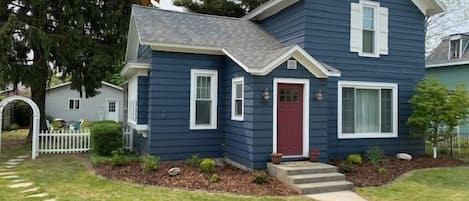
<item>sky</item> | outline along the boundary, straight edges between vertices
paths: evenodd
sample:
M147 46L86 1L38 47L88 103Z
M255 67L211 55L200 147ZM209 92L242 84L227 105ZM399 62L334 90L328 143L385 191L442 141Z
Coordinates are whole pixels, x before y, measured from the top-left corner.
M155 4L159 6L156 7L158 7L165 10L170 10L182 12L185 12L185 8L177 6L174 6L172 0L160 0L160 4L158 5L155 0L151 0L152 4L155 5Z

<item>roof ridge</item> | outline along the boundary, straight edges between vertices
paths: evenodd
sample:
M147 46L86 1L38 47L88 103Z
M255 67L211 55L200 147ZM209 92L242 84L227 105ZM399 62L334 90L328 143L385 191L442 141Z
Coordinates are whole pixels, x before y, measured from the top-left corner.
M182 12L171 10L167 10L155 7L149 7L136 4L134 4L133 3L132 8L138 8L151 10L156 11L161 11L171 13L187 15L200 16L204 17L219 18L234 20L241 21L247 21L247 20L240 18L236 17L222 16L217 15L205 14L190 12Z

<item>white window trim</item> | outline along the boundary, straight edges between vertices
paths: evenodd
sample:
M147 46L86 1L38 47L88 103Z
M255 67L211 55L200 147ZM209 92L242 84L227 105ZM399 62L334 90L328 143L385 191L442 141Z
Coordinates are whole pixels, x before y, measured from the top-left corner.
M462 58L463 50L463 42L462 38L454 39L449 38L449 45L448 50L449 48L448 54L449 52L448 56L448 60L453 60ZM451 45L452 41L454 41L457 40L459 41L459 54L457 58L451 58Z
M277 107L278 85L279 83L292 84L303 84L303 152L302 157L309 157L309 130L310 126L309 121L310 87L310 79L304 79L282 78L274 78L273 81L273 97L272 95L273 103L273 153L277 153ZM300 157L298 156L284 156L285 158L292 157Z
M361 32L362 36L360 48L359 52L359 56L364 57L380 58L380 51L378 41L379 43L378 38L380 29L379 22L380 12L379 14L380 3L378 2L364 0L360 0L360 10ZM374 53L369 53L363 52L363 35L364 27L363 23L364 7L369 7L374 9Z
M217 129L217 115L218 107L217 109L218 89L218 71L216 70L192 69L191 68L191 73L190 96L190 130L202 130ZM212 102L211 107L211 117L209 125L196 125L196 91L197 81L196 77L200 75L205 76L211 76L211 96Z
M238 121L244 121L244 107L245 103L244 90L244 77L237 77L232 79L232 98L231 105L232 103L231 112L231 120ZM235 103L236 99L236 89L235 85L238 85L236 84L241 84L242 88L242 97L241 99L242 103L241 107L242 111L240 116L237 116L236 113Z
M73 111L80 110L81 106L81 102L80 98L68 98L67 106L68 110ZM77 110L75 107L75 102L77 99L79 104L79 108ZM73 100L74 102L73 108L70 108L70 101Z
M338 104L338 108L337 131L339 139L347 139L368 138L398 138L398 101L399 103L398 94L398 84L396 83L369 82L356 81L338 81L338 98L337 100ZM392 89L392 96L393 104L392 102L393 110L392 112L393 116L393 132L391 133L347 133L348 134L342 133L342 87L348 87L364 89Z

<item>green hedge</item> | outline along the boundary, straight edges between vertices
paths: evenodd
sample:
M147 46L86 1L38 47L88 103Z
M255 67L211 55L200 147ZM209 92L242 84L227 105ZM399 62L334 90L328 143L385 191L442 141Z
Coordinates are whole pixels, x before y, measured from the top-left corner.
M98 155L103 156L108 156L112 155L112 151L122 148L123 144L122 131L122 127L119 123L107 121L101 122L95 122L91 127L91 145L92 151Z

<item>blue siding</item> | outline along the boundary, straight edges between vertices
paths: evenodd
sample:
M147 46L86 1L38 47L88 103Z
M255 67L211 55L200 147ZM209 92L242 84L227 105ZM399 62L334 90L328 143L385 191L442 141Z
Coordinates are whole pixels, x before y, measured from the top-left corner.
M361 57L356 53L349 52L350 18L350 2L358 2L358 0L325 1L319 0L310 0L305 2L306 28L306 37L305 49L316 58L337 68L342 72L342 77L338 79L329 79L326 91L329 97L325 100L329 102L328 119L329 146L328 150L330 158L342 157L350 153L363 152L370 146L381 146L389 155L402 151L420 155L424 150L423 140L413 138L409 136L409 130L406 124L407 119L410 114L410 106L408 102L416 84L424 75L425 18L411 1L380 0L381 6L389 8L389 56L382 56L378 59ZM389 139L367 139L341 140L337 139L337 80L388 82L399 84L399 138Z
M148 77L142 76L138 76L138 90L137 94L138 96L137 100L138 108L137 120L137 124L147 124L148 122L148 109L149 95L148 91L149 85Z
M223 136L221 132L224 121L218 121L218 130L189 130L189 123L190 93L190 70L195 68L202 69L214 69L218 70L224 66L224 57L218 56L162 52L153 51L152 61L149 78L149 126L150 150L151 154L160 155L162 160L179 160L188 158L193 154L198 153L203 157L221 157ZM223 113L222 108L219 103L218 114ZM223 98L220 94L218 102L222 102ZM220 86L218 90L222 90Z
M305 2L301 1L272 16L264 20L259 23L262 28L272 35L284 45L293 45L298 44L303 47L305 39L305 16L304 3Z

